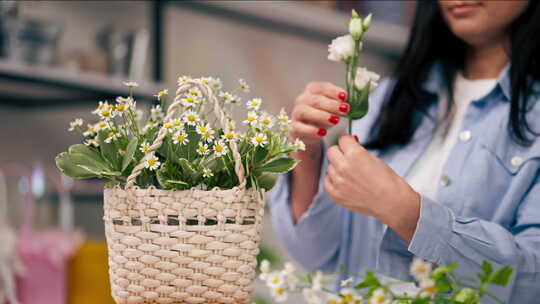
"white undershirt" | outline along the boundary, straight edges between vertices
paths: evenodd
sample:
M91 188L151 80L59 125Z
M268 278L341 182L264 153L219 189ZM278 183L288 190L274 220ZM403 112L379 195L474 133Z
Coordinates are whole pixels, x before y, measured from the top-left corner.
M448 180L443 180L443 169L449 155L459 135L461 140L468 141L472 135L469 131L464 131L460 133L463 117L469 104L473 101L485 96L493 89L496 84L497 79L488 79L470 80L465 78L459 73L454 84L454 102L453 113L448 130L445 125L440 125L435 132L433 138L424 154L416 161L411 170L406 177L407 182L419 193L433 200L437 199L438 188L441 183L448 183ZM445 112L447 101L446 93L441 93L439 107L439 121Z

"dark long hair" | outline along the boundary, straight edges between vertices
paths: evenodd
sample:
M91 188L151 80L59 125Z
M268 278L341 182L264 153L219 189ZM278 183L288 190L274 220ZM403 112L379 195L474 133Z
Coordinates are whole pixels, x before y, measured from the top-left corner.
M421 87L431 67L436 61L441 60L443 67L444 80L450 101L452 101L453 81L458 70L462 68L467 50L466 43L453 34L445 22L441 13L439 5L436 0L418 0L416 14L407 46L396 68L395 76L396 82L388 100L382 108L377 122L372 128L370 141L365 145L369 148L383 150L393 147L406 145L411 139L424 116L428 107L433 100ZM530 77L540 79L540 40L537 36L540 30L540 6L537 0L529 0L528 8L512 24L510 30L510 62L511 102L508 127L513 140L520 145L530 145L535 137L540 135L530 127L526 117L527 111L530 107ZM448 102L448 114L453 102Z

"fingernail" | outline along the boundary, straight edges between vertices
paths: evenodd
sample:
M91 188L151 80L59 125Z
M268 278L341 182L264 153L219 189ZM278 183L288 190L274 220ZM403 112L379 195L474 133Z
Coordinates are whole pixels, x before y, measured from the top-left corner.
M338 92L338 97L341 101L345 101L347 98L347 93L343 91L339 93Z
M321 136L321 137L326 135L327 134L327 130L322 128L321 128L317 131L317 135Z
M357 143L359 143L359 140L358 136L355 135L354 137Z
M331 115L329 119L327 120L331 123L334 124L334 125L339 123L340 118L339 117L335 115Z
M350 105L346 103L342 103L344 104L339 105L339 111L346 113L348 113L350 108Z

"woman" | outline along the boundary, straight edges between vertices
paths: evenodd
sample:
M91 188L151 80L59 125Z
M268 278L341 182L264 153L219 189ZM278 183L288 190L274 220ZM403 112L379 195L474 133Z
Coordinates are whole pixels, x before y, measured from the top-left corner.
M293 112L292 135L306 142L306 151L295 155L301 162L291 174L282 178L271 202L273 223L292 256L309 269L336 271L339 265L344 265L348 274L358 274L367 268L400 279L408 279L410 262L414 256L442 265L457 261L459 274L474 277L485 259L497 266L510 265L515 271L508 288L495 288L492 292L510 303L538 303L540 280L540 143L538 139L540 106L540 41L537 37L540 27L540 6L537 1L433 1L419 1L410 39L394 79L382 84L370 97L370 111L366 117L354 123L353 132L356 136L340 136L339 144L324 151L320 138L348 109L343 90L329 83L310 83L296 101Z

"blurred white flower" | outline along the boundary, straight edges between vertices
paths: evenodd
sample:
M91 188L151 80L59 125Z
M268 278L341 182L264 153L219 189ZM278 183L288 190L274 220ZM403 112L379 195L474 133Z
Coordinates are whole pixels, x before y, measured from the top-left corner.
M258 119L258 114L254 111L250 111L247 115L245 120L243 122L244 124L253 126L254 125L255 125Z
M186 83L192 79L191 76L187 75L183 75L179 77L177 83L178 81L178 85L182 85L182 84Z
M262 104L262 99L260 98L254 98L250 100L246 103L247 108L250 109L255 110L259 110L259 109Z
M374 90L378 85L378 80L379 82L380 77L379 75L366 69L367 68L358 68L357 71L355 81L355 85L358 90L362 90L363 89L370 83L370 92Z
M379 288L380 289L375 290L369 301L369 304L390 304L392 300L391 296L386 293L383 289Z
M325 304L341 304L341 297L338 296L334 294L328 294L326 298Z
M431 297L437 294L437 292L436 283L432 280L427 278L420 280L420 288L422 289L421 296L422 297Z
M83 120L80 118L78 118L71 122L70 121L70 126L68 130L69 131L75 131L76 129L80 129L83 124Z
M249 86L243 79L239 79L240 88L243 92L248 93L250 91L250 87Z
M266 281L269 273L270 273L270 266L271 266L269 261L265 259L266 260L262 260L260 265L259 267L260 273L259 278L264 281Z
M432 270L432 264L423 260L419 258L415 258L411 264L410 267L410 273L417 281L421 281L424 279L428 278Z
M168 89L165 89L159 92L155 95L154 95L157 99L159 102L163 96L168 95Z
M112 131L108 133L106 139L103 141L106 143L110 143L120 137L120 134L117 132Z
M155 121L163 118L163 114L162 109L160 105L157 105L151 108L151 119Z
M372 18L372 14L371 13L366 17L364 18L362 26L363 26L363 31L367 31L371 25Z
M302 290L303 296L307 304L323 304L322 300L319 295L318 292L312 289L307 288Z
M346 62L353 56L355 44L353 39L351 35L347 35L338 37L332 41L328 48L329 53L328 58L329 60L341 62Z
M123 84L129 88L137 87L139 86L137 82L130 81L128 82L124 82Z
M306 147L303 141L298 138L296 138L294 144L293 144L295 149L298 151L305 151L306 149ZM348 278L351 279L353 278Z
M340 295L342 296L342 300L341 304L352 304L359 303L363 299L362 296L357 293L354 289L350 288L344 288L340 290Z
M273 116L268 113L263 113L260 117L259 119L260 125L269 129L273 127L275 123L275 120Z
M347 278L349 279L343 280L341 281L340 284L341 287L345 287L350 285L352 283L353 279L352 277Z
M96 130L95 125L89 124L87 124L87 129L83 134L83 136L87 137L92 136L93 136Z
M275 301L278 302L283 302L287 300L287 293L284 287L282 286L279 286L272 288L272 295Z
M312 289L316 291L321 291L323 288L323 276L322 272L318 271L317 271L314 276L312 282Z

